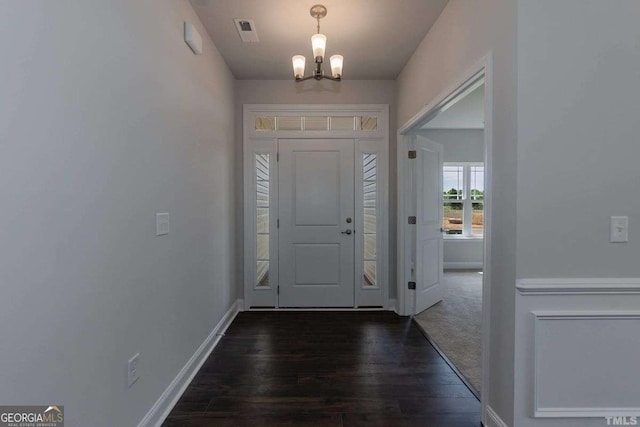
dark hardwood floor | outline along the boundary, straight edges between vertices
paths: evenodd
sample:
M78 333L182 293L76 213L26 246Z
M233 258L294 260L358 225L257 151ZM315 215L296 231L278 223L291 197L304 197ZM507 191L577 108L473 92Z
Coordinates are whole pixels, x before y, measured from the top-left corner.
M169 416L163 426L386 426L409 426L476 427L480 425L480 403L411 322L390 312L243 312L238 315Z

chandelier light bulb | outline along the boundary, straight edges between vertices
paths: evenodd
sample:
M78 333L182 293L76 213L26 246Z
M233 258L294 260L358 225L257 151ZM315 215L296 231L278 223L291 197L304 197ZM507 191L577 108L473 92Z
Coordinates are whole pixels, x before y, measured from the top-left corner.
M342 76L343 64L343 56L341 55L334 55L330 57L330 61L332 73L333 78L339 78Z
M305 66L305 62L306 60L304 56L300 55L296 55L292 57L292 61L294 73L295 78L302 78L304 75Z
M324 58L326 46L327 39L325 35L317 33L319 34L314 34L311 38L313 53L315 59L319 57Z

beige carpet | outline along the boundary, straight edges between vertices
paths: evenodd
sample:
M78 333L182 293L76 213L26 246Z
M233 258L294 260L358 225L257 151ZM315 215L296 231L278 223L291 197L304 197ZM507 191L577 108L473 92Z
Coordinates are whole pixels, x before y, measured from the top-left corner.
M482 275L475 271L447 271L444 275L443 282L445 289L445 295L443 301L420 313L414 318L430 337L445 354L467 380L478 392L481 388L481 326L482 304Z

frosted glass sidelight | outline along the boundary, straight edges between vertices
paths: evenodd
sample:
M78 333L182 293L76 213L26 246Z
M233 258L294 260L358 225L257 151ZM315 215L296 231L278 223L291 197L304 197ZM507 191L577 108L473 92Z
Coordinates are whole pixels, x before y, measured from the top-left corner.
M378 204L377 193L377 154L362 154L363 180L362 184L363 194L363 211L364 215L363 219L364 229L363 272L364 270L363 285L366 287L377 287L377 208Z
M269 220L270 194L270 154L255 154L255 161L256 193L256 287L265 287L269 286L270 234Z

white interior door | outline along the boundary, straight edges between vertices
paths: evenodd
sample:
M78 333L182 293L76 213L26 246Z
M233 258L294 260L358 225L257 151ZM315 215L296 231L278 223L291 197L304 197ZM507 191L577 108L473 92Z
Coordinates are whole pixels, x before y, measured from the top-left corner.
M415 168L417 201L416 206L416 237L415 260L416 287L415 296L415 312L419 313L442 300L444 291L442 283L443 267L442 206L442 190L443 150L442 145L429 141L417 135L415 142L416 156Z
M354 303L354 235L353 231L354 205L354 141L350 139L280 139L279 144L279 264L280 272L279 307L352 307Z

